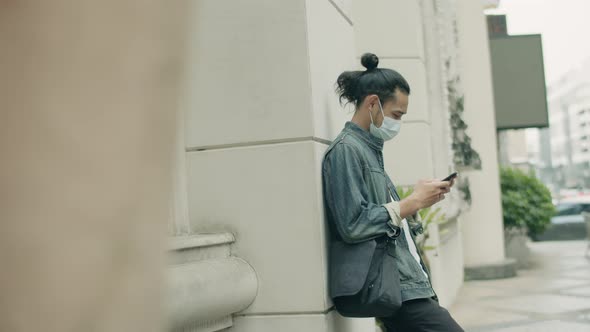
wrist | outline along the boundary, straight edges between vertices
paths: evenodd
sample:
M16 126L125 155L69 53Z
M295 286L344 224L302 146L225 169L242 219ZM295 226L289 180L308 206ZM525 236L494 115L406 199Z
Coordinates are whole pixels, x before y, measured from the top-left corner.
M402 218L404 218L408 216L413 215L421 209L421 207L420 200L413 194L411 194L411 195L404 199L400 202L400 208L402 216Z
M410 208L411 206L413 212L412 214L417 212L421 209L423 208L422 201L413 193L408 197L410 205Z

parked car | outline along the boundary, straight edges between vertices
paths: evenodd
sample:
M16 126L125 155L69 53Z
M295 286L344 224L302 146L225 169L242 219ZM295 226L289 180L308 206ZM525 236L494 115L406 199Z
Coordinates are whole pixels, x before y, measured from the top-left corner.
M585 219L582 213L586 212L590 213L590 198L585 196L583 197L574 197L562 200L556 205L557 214L551 219L551 224L544 233L534 237L534 240L541 241L564 240L582 240L587 238L587 231Z

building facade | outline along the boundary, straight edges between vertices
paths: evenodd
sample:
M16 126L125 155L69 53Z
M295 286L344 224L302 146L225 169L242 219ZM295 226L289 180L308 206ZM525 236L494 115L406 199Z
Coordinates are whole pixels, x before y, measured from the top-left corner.
M361 53L373 52L381 58L380 66L397 69L412 85L409 112L399 136L385 148L385 168L399 187L411 186L421 178L442 178L459 169L461 182L442 206L446 222L429 226L428 253L435 288L444 306L452 304L465 278L506 277L514 263L505 259L490 58L482 1L465 0L262 0L240 1L204 0L168 3L146 0L141 7L130 1L80 3L60 0L25 6L7 3L1 24L3 106L9 116L2 120L3 190L2 222L0 235L5 272L0 278L3 291L0 330L99 331L162 331L165 320L172 331L293 332L374 332L374 319L345 319L335 312L327 291L327 233L324 217L320 167L325 149L353 114L338 103L333 84L342 71L358 68Z
M381 57L379 66L397 69L412 85L409 112L399 136L384 148L385 168L399 187L410 186L422 178L443 178L456 168L453 144L456 134L449 121L459 99L472 146L481 155L481 169L464 167L459 172L470 184L471 207L467 210L465 192L457 190L442 206L448 221L430 228L429 244L435 248L427 253L433 275L433 284L444 306L452 303L467 273L472 277L493 277L513 264L505 259L492 90L487 35L482 2L463 0L409 1L393 0L348 1L344 0L255 1L232 3L204 0L197 2L189 44L189 60L179 119L183 133L178 135L175 204L170 230L174 257L194 250L191 260L177 259L170 269L176 274L170 289L191 289L195 294L174 291L173 330L213 331L229 327L231 331L374 331L373 319L346 319L335 313L327 292L327 237L322 204L320 167L325 149L353 114L339 104L333 88L336 78L343 71L359 68L360 55L369 51ZM214 292L219 279L227 281L237 296L233 297ZM196 283L190 274L202 270L207 277ZM207 318L189 313L198 309L208 310ZM178 314L182 301L188 301L191 307ZM203 300L188 300L205 293ZM215 308L206 307L211 301L219 305Z

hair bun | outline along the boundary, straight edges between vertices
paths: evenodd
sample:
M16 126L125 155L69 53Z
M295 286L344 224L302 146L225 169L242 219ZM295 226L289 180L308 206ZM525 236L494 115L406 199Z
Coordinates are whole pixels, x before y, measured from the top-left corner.
M362 55L361 60L361 64L369 71L378 67L379 59L375 54L371 53L366 53Z

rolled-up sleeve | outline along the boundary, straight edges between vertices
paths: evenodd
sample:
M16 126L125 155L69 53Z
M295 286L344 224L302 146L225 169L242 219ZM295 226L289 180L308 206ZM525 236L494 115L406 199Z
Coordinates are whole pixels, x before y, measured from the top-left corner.
M359 153L354 146L341 143L335 146L325 157L322 171L326 209L340 235L345 242L355 243L386 235L391 235L399 234L399 228L392 223L392 218L387 206L372 203L368 201L367 187L364 179L362 165ZM395 203L388 206L395 211ZM397 213L399 216L399 204L397 204Z
M392 224L398 227L400 227L402 221L400 203L396 201L393 201L383 205L386 209L390 218Z

